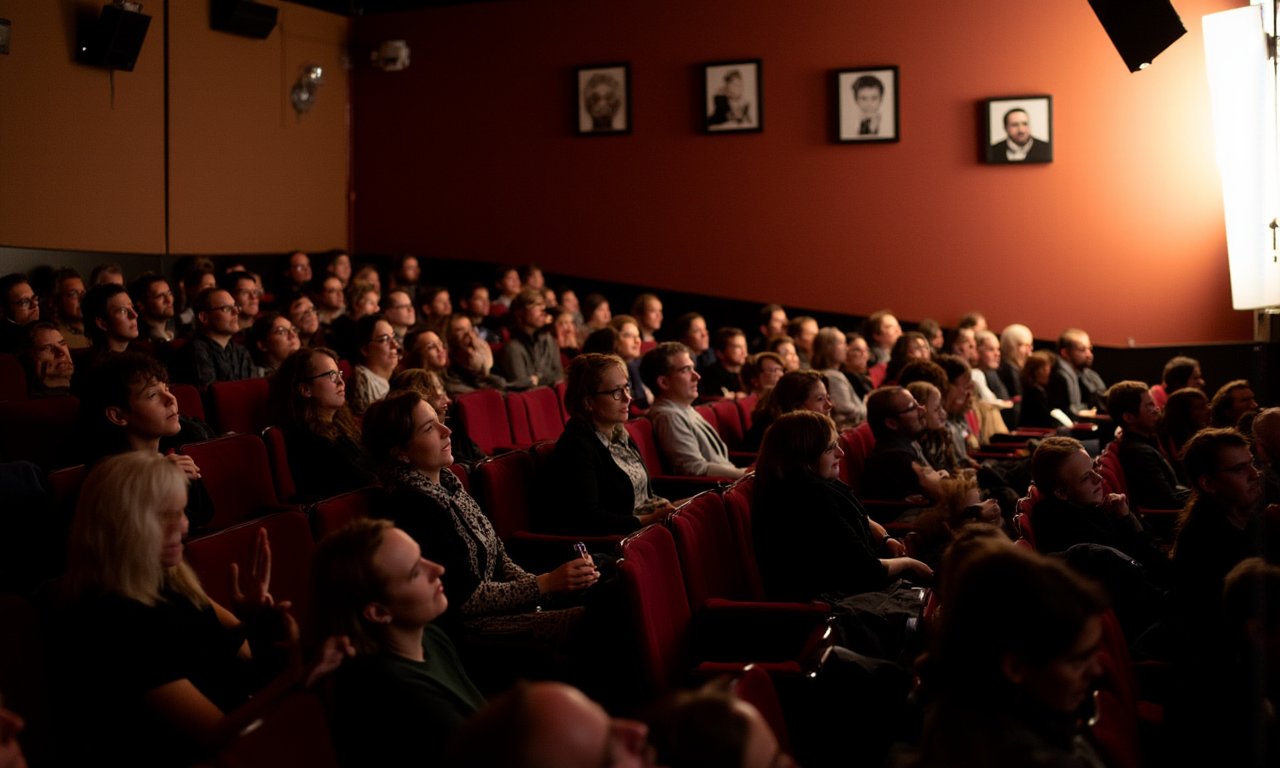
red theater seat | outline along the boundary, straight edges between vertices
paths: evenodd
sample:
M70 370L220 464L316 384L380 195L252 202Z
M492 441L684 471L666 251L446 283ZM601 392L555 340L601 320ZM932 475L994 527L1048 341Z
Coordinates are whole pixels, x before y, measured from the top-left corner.
M188 384L170 384L170 391L177 400L180 414L186 416L207 422L203 401L197 388Z
M459 395L456 399L458 413L463 422L470 437L486 455L492 455L499 452L513 450L520 447L513 441L506 408L501 394L494 389L483 389Z
M526 396L523 392L507 392L505 399L505 404L512 443L518 445L530 445L535 441L531 433Z
M276 491L277 501L282 504L292 504L296 495L296 486L293 480L287 457L286 442L282 431L274 427L269 427L263 431L262 436L267 452L274 487Z
M28 395L26 381L25 372L15 356L4 352L0 357L0 401L25 399Z
M64 397L0 402L0 459L7 461L31 461L46 471L71 466L79 462L79 444L69 436L74 435L79 406L78 397Z
M651 422L644 418L629 420L625 426L636 445L648 472L656 494L671 499L684 498L702 491L718 487L722 483L727 485L733 482L734 478L716 476L694 477L678 476L665 473L654 436Z
M306 690L297 690L287 694L272 705L256 722L254 727L246 730L220 753L215 762L217 768L275 768L288 765L316 768L337 768L337 761L321 700L316 694Z
M261 378L229 382L215 382L209 386L208 395L213 419L219 432L223 434L233 433L259 435L272 421L267 412L268 379Z
M242 434L226 436L183 446L179 452L192 458L200 469L203 483L213 503L214 514L207 527L211 529L225 528L285 508L278 502L265 445L262 439L255 435Z
M342 494L316 503L310 509L310 520L313 536L316 541L355 520L369 517L373 510L373 506L381 491L377 486L371 486Z
M527 391L524 395L532 441L536 443L549 440L557 440L563 432L565 420L560 407L558 395L554 389L547 387L540 387Z

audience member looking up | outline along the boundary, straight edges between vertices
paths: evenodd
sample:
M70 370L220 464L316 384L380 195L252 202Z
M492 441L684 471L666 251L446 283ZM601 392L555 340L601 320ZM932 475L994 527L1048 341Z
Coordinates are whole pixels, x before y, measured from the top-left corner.
M898 321L891 311L886 309L878 311L869 316L865 324L863 335L869 341L871 348L871 358L870 362L872 366L888 362L894 345L902 334L902 330Z
M843 332L833 326L820 329L814 343L814 350L810 360L812 367L825 375L832 408L830 415L842 429L855 426L865 420L865 404L842 369L848 357L849 347Z
M48 306L51 311L48 320L56 323L69 348L78 349L90 346L90 341L85 333L83 313L81 304L86 292L83 282L77 271L71 268L62 268L54 271L52 278L51 294L48 300Z
M422 272L418 258L412 254L404 253L398 255L393 259L389 285L389 290L394 291L398 290L404 292L411 303L416 300L419 280Z
M254 362L253 378L264 378L272 375L288 356L301 347L297 329L289 319L276 312L270 312L258 319L245 338Z
M228 273L220 282L220 286L229 292L238 306L238 332L245 332L251 327L258 315L262 292L258 283L250 273L243 271Z
M532 289L541 293L546 284L544 273L538 264L530 263L521 267L517 270L523 287Z
M154 272L145 272L131 282L128 290L138 316L140 339L156 342L165 342L175 339L176 331L174 323L174 294L166 279Z
M609 301L600 293L590 293L582 299L582 311L584 318L582 333L583 338L591 333L607 327L612 317Z
M330 723L339 760L342 765L391 765L410 753L430 764L438 764L457 729L485 704L485 699L467 675L453 642L434 622L446 609L450 600L442 585L443 566L424 558L415 540L385 520L359 519L321 539L311 560L311 576L317 625L324 634L348 637L357 655L343 663L335 675Z
M1153 509L1181 509L1190 493L1189 489L1179 484L1175 470L1160 450L1157 430L1160 414L1145 383L1133 381L1122 381L1112 386L1107 393L1107 411L1123 431L1123 436L1119 438L1118 453L1131 502L1138 507Z
M687 313L679 318L676 325L677 338L689 351L696 370L701 371L715 362L715 353L710 347L710 338L705 319L698 313Z
M305 251L296 251L288 255L286 266L283 274L285 287L284 295L286 300L304 293L313 279L313 272L310 258Z
M336 353L326 348L303 348L289 356L270 379L268 398L269 413L276 419L285 440L289 466L300 502L317 501L377 483L373 464L361 446L359 428L347 405L345 384Z
M91 270L90 277L90 288L107 284L114 284L124 287L125 283L121 266L115 263L103 263L96 266Z
M335 277L340 283L339 288L343 290L352 279L352 263L348 254L340 250L335 249L326 253L322 258L325 270L325 275Z
M382 291L380 274L377 268L371 264L365 263L357 266L349 283L364 283L370 285L377 294L381 295Z
M523 286L518 270L510 266L502 266L497 269L497 278L495 282L495 288L498 295L491 302L509 309L511 303L515 298Z
M418 293L423 324L438 332L446 328L448 321L454 310L450 294L446 287L438 285L421 287Z
M789 336L784 335L772 338L767 344L768 350L779 355L784 362L784 367L787 372L801 370L800 360L793 339Z
M747 344L745 335L739 328L725 327L717 330L714 336L712 346L717 361L700 371L702 379L699 390L703 396L736 399L744 395L744 389L740 374L747 355Z
M560 645L578 622L583 609L537 610L548 605L544 596L578 592L594 584L600 576L590 558L575 558L549 573L537 575L526 572L510 559L487 517L449 468L453 461L449 429L440 422L433 408L415 391L401 391L371 406L363 422L365 444L378 466L387 493L377 509L377 516L392 521L422 547L422 555L445 568L442 580L451 600L441 619L442 629L468 637L487 636L509 640L556 639Z
M935 502L941 494L939 473L931 469L918 441L927 429L924 409L906 388L891 386L874 390L867 400L867 419L875 439L875 446L865 462L861 485L862 494L865 498L901 501L927 498Z
M301 295L292 299L288 306L288 317L298 331L299 340L302 346L313 347L326 345L325 333L320 324L318 314L312 299L305 295Z
M481 339L488 343L494 343L502 341L502 332L490 314L491 306L489 289L481 282L471 282L464 286L459 298L459 306L470 319Z
M3 318L0 322L0 353L13 353L20 343L25 332L25 326L39 319L40 311L39 301L25 275L20 273L11 273L0 280L0 297L4 297Z
M195 299L197 334L178 351L179 380L196 386L202 390L215 382L244 380L252 377L252 359L246 348L231 339L239 329L239 310L230 293L223 289L213 288L202 291Z
M1078 329L1068 329L1059 336L1057 351L1058 355L1047 389L1049 408L1061 410L1073 419L1088 418L1096 415L1099 407L1105 405L1105 394L1107 387L1099 375L1091 368L1094 358L1092 345L1087 333Z
M641 374L645 384L656 396L647 416L653 424L655 437L674 474L690 476L712 476L738 478L745 473L730 462L727 448L715 429L692 406L698 396L698 383L701 378L695 369L690 349L677 342L665 342L646 353L641 363Z
M35 398L66 396L70 394L70 382L75 370L73 361L66 342L56 326L49 322L38 321L27 325L24 339L15 352L25 371L28 397Z
M631 310L631 315L636 318L642 342L655 342L657 334L661 328L664 319L662 302L655 294L645 293L637 297L633 303Z
M548 506L548 513L554 510L555 519L547 520L548 527L566 535L599 536L630 533L646 525L663 521L675 510L671 503L653 492L648 473L637 448L624 426L629 417L631 391L626 366L618 356L584 353L570 362L564 403L571 416L556 444L552 467L554 481L549 486L558 490L556 504Z
M1214 395L1210 403L1212 426L1222 428L1234 428L1241 417L1247 412L1258 408L1258 404L1251 386L1247 380L1242 379L1229 382L1221 387Z
M762 397L777 384L784 374L784 365L781 357L772 352L759 352L749 356L743 366L741 377L748 397Z
M325 326L329 326L346 311L345 284L341 279L333 275L329 275L321 280L313 292L312 297L316 307L320 323Z
M390 380L400 361L400 344L396 341L392 327L383 314L363 316L356 324L357 357L353 373L353 386L348 399L352 412L357 415L363 414L370 404L385 397L390 389Z
M101 352L121 352L127 350L130 343L139 337L138 316L132 301L124 287L114 283L105 283L93 287L86 294L82 303L82 309L86 331L94 347Z
M531 288L523 288L512 302L509 315L512 323L511 336L501 349L502 363L501 368L509 389L526 389L538 386L553 386L564 379L564 372L559 349L552 335L541 331L546 320L545 301L540 292Z
M897 382L904 367L915 360L931 360L934 354L926 338L918 332L907 332L899 336L893 347L885 369L885 382Z
M403 347L405 337L410 328L416 326L416 314L410 295L403 289L398 288L392 291L387 295L383 309L383 314L392 327L397 343Z
M924 336L930 347L932 353L942 353L944 345L944 334L940 325L937 321L930 318L926 318L917 323L917 332Z
M785 310L779 304L766 304L759 310L759 336L751 342L750 351L754 353L766 350L769 340L787 333L788 320Z
M800 363L800 367L806 369L812 367L810 359L813 349L813 344L819 329L817 321L813 317L801 316L790 320L787 327L787 334L793 341Z
M395 374L391 380L391 392L410 390L418 392L427 403L436 411L438 420L448 425L452 432L450 437L452 453L456 464L464 465L468 470L486 457L480 448L469 437L460 419L449 420L450 412L453 404L439 375L432 371L419 368L407 368Z
M960 358L972 367L977 363L977 349L976 332L970 327L957 329L952 341L950 353Z

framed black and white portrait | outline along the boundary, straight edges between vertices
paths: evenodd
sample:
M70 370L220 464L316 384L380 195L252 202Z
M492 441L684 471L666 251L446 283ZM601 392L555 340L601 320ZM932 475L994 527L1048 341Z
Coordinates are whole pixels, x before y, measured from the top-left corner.
M577 117L577 134L585 136L614 135L630 134L632 129L631 114L630 71L629 62L605 65L580 67L576 69Z
M899 125L898 66L881 66L870 68L843 70L835 73L836 100L838 118L837 137L840 143L897 142L900 137Z
M707 63L703 69L704 97L703 101L705 130L709 133L748 132L760 132L763 128L761 72L761 60Z
M985 101L983 110L986 126L982 151L987 164L1049 163L1053 161L1052 97L1048 95L992 98Z

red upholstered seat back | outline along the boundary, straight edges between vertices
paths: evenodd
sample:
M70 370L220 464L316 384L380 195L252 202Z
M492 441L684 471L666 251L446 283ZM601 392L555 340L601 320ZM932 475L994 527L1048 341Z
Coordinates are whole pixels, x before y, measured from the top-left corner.
M278 502L284 504L292 503L296 493L296 488L288 462L286 444L283 433L279 428L270 427L264 430L262 437L267 451L274 486Z
M564 403L567 387L567 383L563 381L555 383L554 388L560 408L562 419L565 423L569 420L570 414Z
M56 508L67 513L66 519L70 519L81 486L86 475L85 466L81 464L49 472L47 478L50 492Z
M642 673L649 695L656 695L680 686L686 682L691 667L688 645L688 635L691 618L674 541L669 531L660 525L648 527L624 540L621 546L622 558L618 563L620 577L631 609L633 629L640 655Z
M865 459L864 445L859 437L851 429L840 434L838 443L840 448L844 453L839 465L839 479L854 488L856 493L859 489L862 466ZM856 471L851 471L851 467L856 467Z
M541 478L548 477L556 446L555 442L543 442L534 446L531 450L534 465L535 477Z
M472 439L487 456L493 454L498 446L511 445L513 442L506 410L503 403L501 394L491 389L485 389L459 395L456 400L459 415Z
M718 431L718 420L715 412L711 405L706 404L695 407L695 411L705 419L712 427Z
M740 699L751 704L759 711L774 733L780 748L788 754L794 754L793 748L781 703L772 679L768 673L756 666L752 665L747 667L744 673L735 686L734 693Z
M464 490L470 495L471 489L470 477L467 468L461 464L452 464L449 469L460 481Z
M563 432L565 420L561 411L558 397L556 391L549 387L539 387L525 392L525 402L527 409L532 442L558 439Z
M257 727L249 730L227 746L218 757L215 764L223 768L273 768L286 765L308 766L308 768L337 768L337 761L321 700L315 693L307 690L297 690L288 694L274 704L258 721Z
M481 461L472 471L472 480L476 487L482 508L493 524L500 539L507 539L517 532L530 530L530 500L534 485L532 457L526 451L513 451Z
M755 556L751 517L754 475L750 474L735 483L724 493L723 500L729 524L735 545L739 552L748 599L754 601L763 601L767 599L762 585Z
M25 399L28 395L25 372L18 360L14 355L6 353L0 353L0 401Z
M1116 439L1109 443L1096 462L1096 469L1103 479L1104 483L1104 492L1128 494L1127 484L1118 455L1119 443L1121 438L1118 434Z
M878 388L884 383L887 372L887 363L879 363L869 368L867 373L872 384L873 388Z
M326 535L355 520L369 517L380 490L376 485L344 493L316 503L311 509L311 527L314 539L318 541Z
M231 605L230 564L238 563L242 590L247 589L251 578L256 539L259 529L266 528L272 555L270 591L275 602L290 601L293 605L291 612L301 627L307 626L309 599L309 573L313 542L310 527L305 516L295 511L286 511L241 524L192 540L187 544L185 558L197 574L206 593L216 602L225 607Z
M178 402L179 414L203 421L207 421L203 402L198 389L190 384L170 384L170 391Z
M507 393L505 400L509 428L511 435L511 442L517 445L531 445L534 441L531 430L525 393L512 391Z
M738 400L736 404L739 410L744 432L752 427L752 411L759 399L757 395L752 395Z
M1042 498L1040 491L1035 486L1031 486L1027 495L1018 501L1013 525L1021 540L1025 540L1032 550L1036 548L1033 523L1033 510Z
M722 399L711 404L717 420L715 423L718 429L720 436L729 450L737 450L741 448L744 432L740 410L736 402Z
M716 491L707 491L698 495L671 518L670 523L677 548L689 603L693 610L700 609L708 598L748 601L752 599L741 552L732 532L723 500Z
M262 378L228 382L216 382L210 385L208 393L216 428L221 434L232 433L258 435L272 423L267 411L267 402L269 379Z
M261 515L264 507L274 507L277 503L276 491L273 484L265 443L257 435L238 434L186 445L181 448L180 452L191 457L199 468L204 486L213 503L214 514L207 526L211 529L225 528Z
M625 427L636 445L643 461L650 476L664 474L662 462L659 456L651 422L644 418L630 420L626 423Z
M73 435L79 408L79 399L73 396L0 402L0 461L31 461L47 471L71 466L79 462L77 441L68 438Z

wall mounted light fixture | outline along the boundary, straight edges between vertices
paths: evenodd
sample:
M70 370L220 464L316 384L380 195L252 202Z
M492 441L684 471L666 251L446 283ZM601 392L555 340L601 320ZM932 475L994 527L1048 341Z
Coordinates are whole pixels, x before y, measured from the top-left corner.
M318 88L324 84L322 67L318 65L306 65L302 69L299 79L293 86L290 93L291 102L300 119L301 115L310 111L318 95Z

